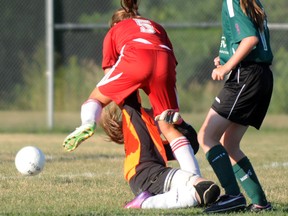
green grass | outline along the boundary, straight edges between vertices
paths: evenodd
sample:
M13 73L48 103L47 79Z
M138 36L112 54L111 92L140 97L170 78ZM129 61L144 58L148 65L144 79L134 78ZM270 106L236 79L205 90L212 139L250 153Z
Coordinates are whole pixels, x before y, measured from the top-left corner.
M6 132L0 134L0 215L201 215L203 210L199 208L164 210L131 210L123 209L123 205L134 197L123 177L124 150L122 145L106 142L104 134L97 133L72 153L68 153L63 150L61 144L67 133L12 133ZM249 129L242 143L242 147L252 162L269 200L276 210L260 215L288 215L288 157L287 141L288 137L288 116L268 116L261 130ZM14 159L18 149L28 145L38 146L46 154L46 164L42 173L33 177L25 177L18 173L14 164ZM207 162L201 149L197 155L203 175L217 182L217 180L210 166ZM184 117L195 123L197 129L201 125L204 116L195 115L188 115ZM249 213L239 213L234 215L256 215ZM175 162L169 164L177 167ZM72 125L72 129L78 125Z

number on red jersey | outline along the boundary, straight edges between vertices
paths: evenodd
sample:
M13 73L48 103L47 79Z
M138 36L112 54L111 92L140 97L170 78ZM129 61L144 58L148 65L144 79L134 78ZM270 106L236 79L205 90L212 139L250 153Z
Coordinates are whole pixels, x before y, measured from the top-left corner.
M140 31L144 33L153 34L157 32L155 30L154 27L149 20L137 19L133 19L140 28Z

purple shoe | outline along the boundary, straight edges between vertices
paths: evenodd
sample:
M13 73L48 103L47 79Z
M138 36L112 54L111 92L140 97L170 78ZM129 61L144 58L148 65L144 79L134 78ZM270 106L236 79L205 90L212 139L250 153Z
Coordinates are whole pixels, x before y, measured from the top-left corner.
M152 196L153 195L149 192L147 191L143 191L145 192L142 192L133 199L133 200L126 204L124 208L132 208L137 209L141 208L142 203L148 198Z

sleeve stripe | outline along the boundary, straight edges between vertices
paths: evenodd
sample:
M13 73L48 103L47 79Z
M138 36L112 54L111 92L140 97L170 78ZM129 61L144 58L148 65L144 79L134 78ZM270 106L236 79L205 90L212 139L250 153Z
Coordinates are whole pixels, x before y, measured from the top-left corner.
M233 0L227 0L227 6L230 18L235 16L233 5Z

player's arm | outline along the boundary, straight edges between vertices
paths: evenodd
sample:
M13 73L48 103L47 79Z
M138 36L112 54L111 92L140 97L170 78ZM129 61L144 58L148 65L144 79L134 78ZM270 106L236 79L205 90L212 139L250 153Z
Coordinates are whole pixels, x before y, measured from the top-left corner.
M104 73L105 75L110 71L111 67L106 68L104 69Z
M255 47L259 41L259 39L255 36L251 36L243 39L242 40L239 45L237 49L230 59L222 66L220 66L216 68L212 71L212 75L211 75L213 80L224 80L225 76L226 75L240 63Z

